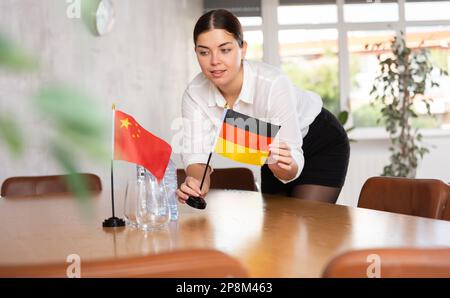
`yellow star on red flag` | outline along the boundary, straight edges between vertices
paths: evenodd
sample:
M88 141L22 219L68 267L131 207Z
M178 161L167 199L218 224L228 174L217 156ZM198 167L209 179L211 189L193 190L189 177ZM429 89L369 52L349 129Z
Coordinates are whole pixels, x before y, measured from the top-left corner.
M121 128L124 127L128 129L128 127L131 123L129 122L128 118L127 118L120 120L121 122L121 126L120 126Z

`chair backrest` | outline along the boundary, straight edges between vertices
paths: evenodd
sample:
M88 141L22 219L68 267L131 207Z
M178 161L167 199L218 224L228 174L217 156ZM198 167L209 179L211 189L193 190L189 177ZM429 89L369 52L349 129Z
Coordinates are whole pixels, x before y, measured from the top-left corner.
M441 181L436 179L414 179L391 177L372 177L367 180L363 186L359 198L358 207L404 214L440 219L449 195L448 185Z
M211 175L211 182L210 189L232 189L243 190L256 191L257 189L254 178L253 173L250 169L246 168L224 168L220 169L214 169ZM182 169L178 169L177 171L178 187L185 181L186 175L185 171Z
M356 278L377 277L385 278L408 277L450 277L450 248L436 249L412 248L386 248L382 249L367 249L350 251L339 255L333 258L327 265L322 275L324 277L329 277L333 278L340 277L352 277Z
M69 175L53 175L51 176L40 176L18 177L12 177L5 180L2 185L1 190L1 196L9 197L24 196L31 196L62 193L70 192L66 180ZM91 191L102 191L102 184L100 179L97 175L88 173L78 174L87 182L88 190Z
M450 221L450 195L449 195L447 200L446 205L442 214L442 215L441 219ZM450 187L448 184L448 190L449 188L448 192L450 193Z
M125 277L127 278L136 277L198 278L203 277L213 278L236 277L248 277L248 272L237 260L219 251L208 249L193 249L191 250L167 252L158 254L129 258L94 261L85 261L81 260L80 269L80 277L99 277L103 278L116 277ZM0 277L67 277L67 269L72 263L60 263L56 264L33 265L27 266L0 266Z

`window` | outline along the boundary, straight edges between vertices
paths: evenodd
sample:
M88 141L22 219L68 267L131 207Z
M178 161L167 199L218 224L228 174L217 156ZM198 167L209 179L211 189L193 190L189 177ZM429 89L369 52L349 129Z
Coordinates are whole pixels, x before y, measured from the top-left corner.
M390 53L379 53L373 49L373 45L381 43L384 49L389 49L389 44L396 34L395 31L352 31L348 32L348 44L350 72L350 91L349 93L350 105L353 118L353 124L357 127L368 127L381 126L382 124L377 123L377 119L381 116L380 108L371 104L371 98L370 93L372 89L374 80L377 74L378 66L377 54L386 55Z
M303 0L280 0L277 12L279 55L280 66L294 82L302 88L315 91L321 95L327 108L336 114L341 108L351 111L353 124L357 127L372 127L382 125L377 123L380 114L380 108L371 104L373 98L370 93L378 68L377 54L389 55L389 44L393 37L405 31L408 45L414 48L423 47L429 49L433 62L448 71L450 62L450 13L450 1L429 1L361 0L343 0L335 1L319 0L315 1ZM424 106L418 103L415 107L420 116L412 123L416 127L439 128L450 128L450 80L448 76L442 76L437 72L433 78L440 83L440 87L435 87L426 94L434 99L431 108L434 118L424 114ZM387 50L382 53L376 52L369 46L376 43L384 43Z
M261 61L263 60L263 34L262 30L254 30L256 31L249 30L245 30L244 33L244 40L247 41L248 46L247 48L246 59L250 60Z
M279 42L280 46L279 50L281 58L281 64L282 68L295 84L303 89L310 90L320 94L323 100L325 107L337 115L339 111L338 60L337 56L338 48L338 35L336 29L318 29L314 30L302 29L297 30L283 30L279 31Z
M406 38L407 46L414 49L425 48L429 51L429 56L433 64L446 71L450 71L449 65L450 61L450 26L425 26L421 27L406 27ZM432 75L434 81L435 81L441 86L437 87L429 88L425 96L429 97L433 99L430 108L434 117L431 117L426 114L426 106L421 102L417 102L415 108L420 116L413 122L413 126L427 128L450 128L450 77L441 75L439 71L435 70Z
M364 46L376 43L389 43L394 36L405 32L407 44L414 49L425 46L429 51L433 62L446 71L450 69L450 1L388 0L203 0L212 8L222 7L230 10L237 14L244 26L244 38L249 44L247 58L251 60L262 60L280 66L293 81L301 88L315 91L321 95L327 108L336 114L342 109L350 110L353 123L356 127L372 127L377 125L380 109L370 104L373 99L370 94L378 63L375 52ZM431 89L427 95L434 99L431 109L434 117L425 115L423 106L418 103L415 107L420 116L412 124L417 127L440 128L450 129L450 78L436 73L432 77L441 84ZM389 51L384 51L381 55L389 55Z
M352 1L346 0L344 6L344 22L378 22L394 21L398 21L399 18L398 13L398 6L396 1Z
M263 61L263 34L262 27L263 21L261 13L261 0L203 0L204 12L206 12L215 9L227 9L237 16L243 28L244 39L248 44L246 59L250 60Z
M314 91L322 97L325 107L335 114L340 112L339 89L338 38L338 31L336 27L338 16L336 1L307 1L281 0L277 12L278 23L280 27L278 33L279 46L278 51L280 58L281 67L294 83L302 89Z
M312 24L333 23L337 23L337 13L336 4L315 5L311 4L312 5L306 5L282 6L278 7L278 17L279 23L283 25L288 24Z
M407 21L435 20L449 20L450 5L450 1L409 1L407 0L405 4L405 17Z
M251 17L238 17L239 20L243 28L244 34L244 39L247 43L248 47L247 48L246 59L250 60L259 61L263 61L263 41L262 20L262 16L255 16Z
M239 20L241 24L244 28L248 26L261 26L262 24L262 17L238 17Z

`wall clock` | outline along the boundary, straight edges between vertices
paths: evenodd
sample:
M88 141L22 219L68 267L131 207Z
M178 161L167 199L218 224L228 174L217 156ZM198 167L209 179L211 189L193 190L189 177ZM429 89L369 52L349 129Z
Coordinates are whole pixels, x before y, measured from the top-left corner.
M113 5L111 0L101 0L98 6L96 13L96 27L97 31L100 36L104 35L110 32L112 29L114 25L115 21L115 14Z

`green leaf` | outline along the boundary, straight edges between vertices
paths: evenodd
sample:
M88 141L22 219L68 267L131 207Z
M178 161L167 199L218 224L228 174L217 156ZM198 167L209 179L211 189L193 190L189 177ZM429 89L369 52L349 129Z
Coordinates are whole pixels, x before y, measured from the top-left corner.
M110 149L107 143L107 140L104 140L81 135L71 130L67 130L61 129L58 135L61 141L74 147L80 149L78 150L89 154L93 158L100 162L102 161L104 162L110 160Z
M87 95L82 93L77 90L70 88L58 86L53 86L41 90L35 98L34 104L39 111L49 120L66 132L70 131L84 136L97 137L103 136L106 132L108 124L105 114L100 112L101 110L96 106L96 101Z
M107 142L109 135L110 120L106 116L106 109L102 110L97 107L95 100L85 94L71 88L59 86L51 86L40 91L35 98L34 103L36 107L51 124L54 129L59 140L64 141L66 145L70 143L73 147L90 154L92 157L106 159L109 151Z
M3 66L10 69L19 71L24 70L33 70L37 68L37 61L32 57L24 52L21 48L16 45L11 41L4 36L0 34L0 67Z
M51 86L40 91L35 98L34 102L37 109L41 112L57 125L61 125L65 128L84 135L98 136L105 132L107 124L105 118L96 105L96 101L87 95L82 93L77 90L71 88L59 86Z
M56 140L49 143L49 147L55 159L61 168L68 174L66 178L66 182L68 185L70 191L82 204L83 210L86 215L92 216L91 206L89 198L90 198L90 194L88 190L88 182L81 176L79 171L76 165L76 161L73 160L72 153L64 145L60 143Z
M77 174L79 173L75 164L71 157L72 155L60 144L56 141L55 141L50 144L50 148L54 156L61 167L68 173L70 177L68 181L70 186L70 190L80 199L88 199L87 183Z
M413 110L413 103L420 95L421 99L429 86L437 88L439 84L432 79L431 73L435 68L429 56L429 51L423 49L416 51L407 47L404 37L395 37L391 45L392 55L382 60L379 55L377 56L379 63L379 73L375 78L370 95L381 105L380 109L385 128L389 134L391 143L390 152L390 164L383 169L383 175L404 176L414 175L419 160L429 150L417 144L421 141L421 135L413 133L415 123L422 118ZM423 101L429 114L431 100L425 97Z
M338 115L338 117L337 117L341 125L345 125L348 120L349 115L348 111L341 111Z
M355 126L353 126L347 129L346 130L347 134L348 133L354 130L355 128Z
M3 139L12 154L17 157L23 152L24 147L24 143L21 131L19 127L18 123L16 123L15 119L10 116L10 114L4 113L0 115L0 139Z

